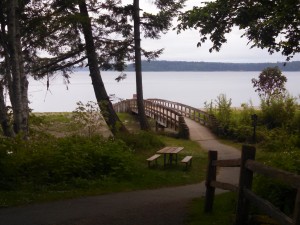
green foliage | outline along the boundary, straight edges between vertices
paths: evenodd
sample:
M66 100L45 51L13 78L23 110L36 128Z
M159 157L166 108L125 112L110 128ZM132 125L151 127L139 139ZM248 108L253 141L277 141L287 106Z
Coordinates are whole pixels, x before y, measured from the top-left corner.
M195 199L189 204L188 213L187 219L185 224L190 225L232 225L234 220L234 214L236 210L237 197L236 193L230 192L226 192L228 193L219 194L215 196L214 204L212 213L204 213L204 197L199 199Z
M249 105L248 103L244 103L241 105L242 109L240 113L239 123L242 123L240 124L251 126L253 122L251 118L251 116L255 114L256 112L251 101L250 101Z
M150 132L142 131L141 131L137 133L125 134L118 134L117 137L118 138L122 140L132 149L136 151L141 151L148 150L157 149L164 146L164 143L154 134Z
M197 183L204 179L206 166L207 154L202 150L198 143L188 140L176 139L165 136L158 136L152 133L143 132L122 137L132 147L128 147L126 143L118 137L114 139L106 140L96 136L89 138L82 136L76 136L61 138L55 138L51 136L44 137L38 136L26 141L19 137L15 139L0 139L0 207L4 207L43 201L49 201L61 199L123 191L154 188ZM163 166L163 157L160 158L157 167L149 169L145 160L159 149L165 145L172 146L183 146L184 150L178 155L180 159L187 155L193 155L193 165L187 172L181 164L170 166L166 170Z
M292 125L293 119L294 118L297 106L296 99L288 95L286 96L279 96L270 98L268 101L262 100L261 103L261 109L262 115L261 113L262 118L261 119L262 123L266 125L269 129L272 129L278 127L287 127Z
M267 178L263 176L256 176L254 184L254 191L259 195L266 199L282 210L284 212L291 216L293 212L294 202L296 196L296 190L290 186L286 185L283 180L281 183L280 181ZM269 153L263 154L263 158L267 165L297 174L300 174L300 151L298 150L289 151L282 149L281 150L271 154Z
M263 139L260 144L260 146L264 151L269 152L276 152L293 150L297 148L297 144L299 139L299 134L290 134L286 129L280 128L276 128L271 130L265 129L263 131Z
M285 87L285 83L287 82L287 78L282 74L281 70L277 67L268 67L261 72L258 79L253 78L252 80L253 86L260 97L263 101L264 100L268 105L271 98L272 99L283 96L286 90Z
M1 139L1 150L0 169L1 176L0 181L2 188L9 188L25 185L28 183L35 186L64 183L71 183L78 179L88 180L101 179L108 177L122 178L131 176L133 172L133 167L132 154L128 149L124 142L120 141L105 140L100 137L95 136L88 139L83 137L76 136L58 139L54 138L50 139L25 141L21 139L10 140L6 139Z
M218 122L220 130L218 130L218 133L221 134L221 133L226 136L228 132L229 127L230 127L232 111L231 108L231 103L232 105L231 99L227 99L226 95L225 94L221 94L213 101L215 102L211 101L210 103L205 102L204 104L207 112L211 115L215 116Z
M82 134L87 133L88 133L89 138L90 137L96 134L97 129L99 129L99 127L103 125L103 120L97 103L90 101L85 104L85 105L80 101L81 102L77 102L77 107L72 113L73 120L75 125L80 126L78 127L82 130Z
M231 99L228 100L225 94L221 94L217 97L216 101L217 113L216 115L218 120L224 127L228 127L230 123L231 119L231 103L232 105Z
M271 54L279 51L289 59L293 57L296 53L300 52L299 42L300 38L298 26L299 24L299 2L287 0L263 1L257 0L249 1L243 0L239 1L218 0L214 1L206 2L202 5L194 8L183 13L179 19L181 23L177 26L179 31L191 28L199 30L201 37L198 46L210 39L213 44L209 51L220 51L222 44L227 43L226 34L231 32L235 25L244 31L243 35L250 41L251 47L266 48Z

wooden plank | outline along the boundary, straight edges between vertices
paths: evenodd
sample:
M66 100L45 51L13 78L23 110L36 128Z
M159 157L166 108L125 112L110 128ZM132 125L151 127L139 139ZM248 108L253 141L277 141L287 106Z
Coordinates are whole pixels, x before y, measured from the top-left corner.
M157 153L167 153L168 149L172 148L170 147L165 147L157 151Z
M176 154L183 150L185 148L183 147L175 147L177 148L173 148L172 153Z
M240 158L238 159L219 160L215 161L212 162L214 166L227 167L239 167L241 164L241 159Z
M213 187L218 188L231 191L236 192L238 192L238 186L232 184L226 183L215 181L211 181L211 186L215 186Z
M152 162L155 160L156 165L157 163L157 159L162 155L158 154L156 154L152 156L145 160L149 161L148 162L148 166L150 169L151 163Z
M263 199L256 195L251 191L247 189L244 189L244 194L246 198L259 208L263 211L282 225L293 225L293 220L289 217L287 216L279 210L269 202Z
M180 161L183 163L188 163L192 158L192 156L186 156Z
M250 170L257 173L267 176L271 178L280 180L284 182L285 183L297 188L300 188L300 176L295 174L271 167L252 160L248 160L246 163L246 167Z
M151 161L155 160L161 156L160 154L156 154L152 156L145 160L150 161Z

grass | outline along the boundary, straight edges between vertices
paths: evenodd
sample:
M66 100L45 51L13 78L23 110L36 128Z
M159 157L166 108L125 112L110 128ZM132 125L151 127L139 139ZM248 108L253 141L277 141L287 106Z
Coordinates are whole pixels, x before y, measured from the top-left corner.
M213 212L209 213L204 213L204 197L195 199L190 203L189 208L189 214L185 224L188 225L232 225L234 221L234 216L237 199L236 197L236 193L227 192L219 195L216 194L213 208Z
M146 159L155 153L160 148L142 149L134 151L132 155L134 162L135 174L128 179L120 179L108 177L97 180L92 180L76 179L72 185L62 183L55 185L35 186L31 184L25 185L22 188L14 186L14 190L0 191L0 207L6 207L43 202L87 196L98 195L109 193L147 189L151 189L183 185L201 182L204 179L207 162L207 155L197 143L189 140L177 139L162 135L155 135L166 146L181 146L185 149L178 154L178 159L182 159L186 155L193 155L193 165L187 171L184 164L179 163L166 168L163 167L163 156L158 161L158 166L149 168ZM70 113L59 113L57 114L49 114L35 115L34 120L34 126L35 132L45 132L51 134L55 134L56 137L61 137L68 134L68 129L71 118ZM121 120L126 122L130 129L136 130L138 126L138 122L135 117L125 114L120 115Z

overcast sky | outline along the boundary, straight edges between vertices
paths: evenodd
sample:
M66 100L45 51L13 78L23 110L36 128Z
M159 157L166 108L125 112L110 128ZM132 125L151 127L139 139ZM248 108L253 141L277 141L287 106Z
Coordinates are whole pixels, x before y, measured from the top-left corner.
M195 30L190 30L177 34L176 31L169 31L166 35L162 35L161 39L158 40L142 39L142 47L148 50L165 48L164 52L158 60L192 61L221 62L272 62L285 61L286 58L279 53L271 55L265 50L257 49L259 48L250 49L250 45L247 45L248 41L246 38L240 38L243 32L236 27L231 33L227 35L227 43L222 46L220 52L215 52L209 53L209 48L213 45L209 42L206 43L199 48L196 47L199 40L199 33ZM154 0L140 0L141 8L149 10L155 11L154 5L150 3ZM194 6L199 6L200 3L208 0L187 0L186 9L190 9ZM293 61L300 61L300 54L296 54L292 60ZM132 0L123 0L124 3L132 3Z

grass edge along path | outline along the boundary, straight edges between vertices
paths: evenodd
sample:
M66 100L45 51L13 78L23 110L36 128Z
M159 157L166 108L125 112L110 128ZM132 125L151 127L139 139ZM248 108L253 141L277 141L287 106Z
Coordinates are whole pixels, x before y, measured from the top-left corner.
M234 220L234 215L236 207L237 198L236 193L230 192L224 192L226 193L219 194L215 196L214 207L212 213L204 213L204 197L194 199L188 206L188 216L186 221L186 225L232 225Z

